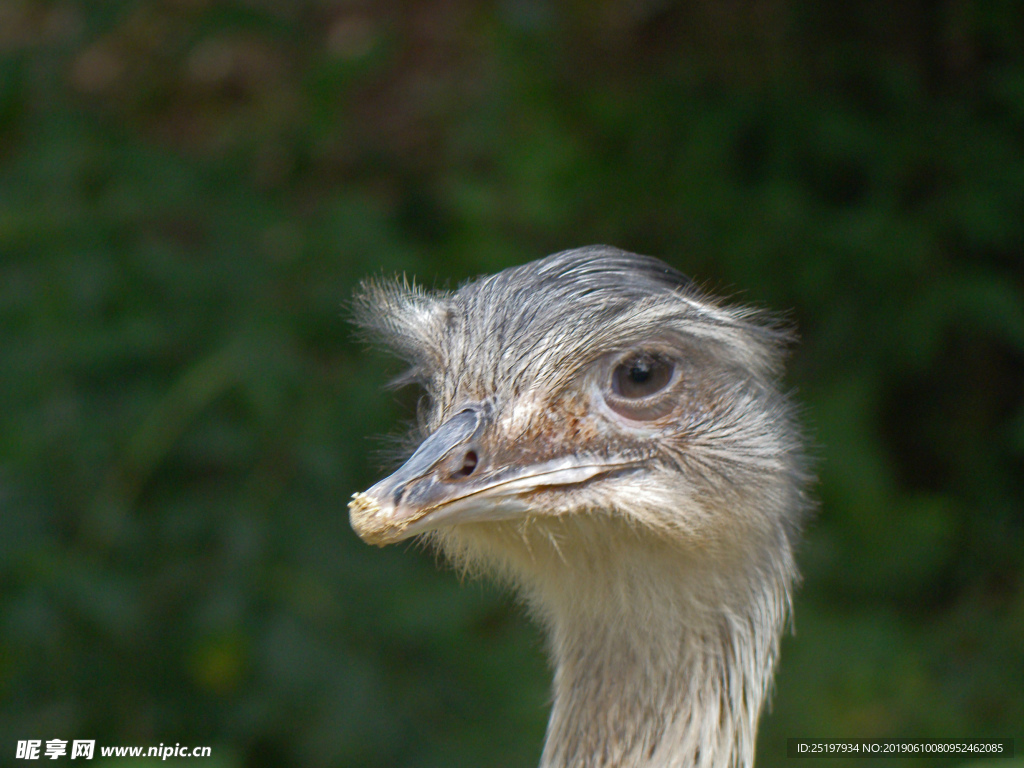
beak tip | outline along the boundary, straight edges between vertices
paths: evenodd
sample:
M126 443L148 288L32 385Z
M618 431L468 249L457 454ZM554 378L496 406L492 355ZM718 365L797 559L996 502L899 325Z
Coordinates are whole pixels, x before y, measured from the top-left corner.
M360 538L367 543L383 547L401 539L401 535L405 526L397 525L395 520L390 516L385 514L380 503L372 496L363 492L358 492L353 494L352 498L348 505L351 526Z

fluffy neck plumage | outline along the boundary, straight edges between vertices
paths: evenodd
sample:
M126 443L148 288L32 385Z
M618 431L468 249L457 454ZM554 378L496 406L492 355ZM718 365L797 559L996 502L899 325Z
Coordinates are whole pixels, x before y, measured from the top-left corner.
M491 526L444 548L461 560L501 561L504 572L513 578L548 629L550 650L555 668L554 701L540 768L748 768L752 765L758 716L767 694L788 607L791 564L773 565L755 555L687 549L609 520L572 519L540 520L499 531Z
M777 632L770 637L759 636L751 614L741 606L710 608L702 595L689 593L684 601L663 607L655 619L647 611L613 608L587 618L573 613L553 619L550 632L555 668L554 701L541 768L692 768L738 768L752 765L758 716L766 694L777 649ZM775 616L772 623L782 624L782 616ZM766 595L767 604L779 603Z

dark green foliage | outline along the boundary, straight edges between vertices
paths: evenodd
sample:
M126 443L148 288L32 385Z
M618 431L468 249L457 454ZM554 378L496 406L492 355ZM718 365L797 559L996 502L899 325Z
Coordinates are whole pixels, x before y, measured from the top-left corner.
M547 678L540 635L507 599L487 585L463 584L414 548L375 551L354 539L344 505L388 464L371 439L411 416L415 395L382 391L395 365L353 342L342 305L361 276L406 272L433 286L598 241L662 257L715 290L790 313L803 334L791 371L816 448L821 509L802 554L804 579L771 713L763 725L759 765L785 765L785 737L1015 737L1024 750L1024 94L1024 16L1015 2L763 3L479 3L23 2L5 4L0 22L0 761L24 738L96 739L100 744L212 744L217 766L533 766L546 719Z

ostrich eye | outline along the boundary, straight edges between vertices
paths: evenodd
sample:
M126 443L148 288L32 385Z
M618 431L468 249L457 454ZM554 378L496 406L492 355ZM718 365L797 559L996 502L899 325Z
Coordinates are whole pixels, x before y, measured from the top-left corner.
M612 391L616 396L630 400L636 400L648 397L661 391L671 382L675 366L670 362L648 354L641 354L626 359L615 368L612 377Z
M612 372L609 392L606 397L607 404L619 415L636 420L651 420L664 415L672 409L673 403L671 399L657 396L665 391L674 380L676 367L673 362L657 355L646 353L639 353L621 360Z

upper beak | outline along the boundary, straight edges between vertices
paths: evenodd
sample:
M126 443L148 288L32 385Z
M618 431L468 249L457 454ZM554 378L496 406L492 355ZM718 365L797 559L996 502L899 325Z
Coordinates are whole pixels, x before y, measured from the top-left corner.
M580 458L574 455L523 466L515 465L496 466L482 448L480 438L490 419L482 406L469 406L452 417L425 440L401 468L363 493L355 493L349 505L351 526L365 542L384 546L439 527L465 522L506 519L529 511L526 494L544 487L576 484L629 465L622 462Z

